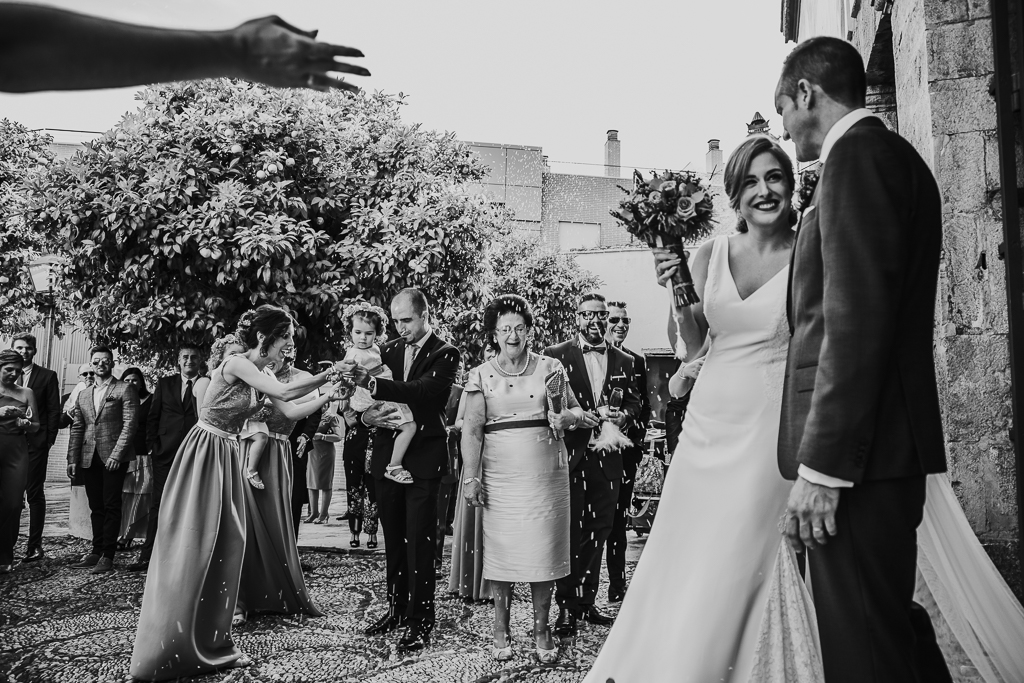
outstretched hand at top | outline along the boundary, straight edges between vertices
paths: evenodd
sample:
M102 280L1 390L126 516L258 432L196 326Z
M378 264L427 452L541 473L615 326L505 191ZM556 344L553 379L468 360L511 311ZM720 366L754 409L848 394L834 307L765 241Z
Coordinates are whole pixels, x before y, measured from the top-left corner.
M277 87L305 87L323 91L333 88L355 91L360 89L342 78L331 76L328 72L341 72L364 76L370 76L368 69L335 60L339 57L364 57L359 49L315 41L317 31L302 31L276 16L268 16L243 23L232 31L241 49L242 60L240 78Z

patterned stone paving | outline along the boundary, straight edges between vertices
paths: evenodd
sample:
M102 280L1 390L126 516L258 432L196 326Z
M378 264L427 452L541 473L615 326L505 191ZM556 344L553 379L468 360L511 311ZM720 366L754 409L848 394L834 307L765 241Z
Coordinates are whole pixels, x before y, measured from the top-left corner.
M397 653L397 635L368 638L360 633L365 624L383 612L384 558L380 552L356 554L303 550L302 560L314 568L306 576L312 597L326 616L318 618L255 617L234 632L237 645L254 659L253 667L190 679L201 683L265 681L303 683L335 681L354 682L519 682L540 683L581 681L608 633L608 628L582 624L579 637L562 642L559 663L549 666L540 665L533 656L528 585L517 586L513 610L514 660L503 664L494 663L490 653L492 609L488 604L468 604L445 595L440 582L437 621L430 646L413 656ZM96 576L68 566L89 548L84 541L67 536L47 539L48 558L37 566L17 567L12 574L0 577L0 680L4 683L125 682L145 578L119 569L111 574Z

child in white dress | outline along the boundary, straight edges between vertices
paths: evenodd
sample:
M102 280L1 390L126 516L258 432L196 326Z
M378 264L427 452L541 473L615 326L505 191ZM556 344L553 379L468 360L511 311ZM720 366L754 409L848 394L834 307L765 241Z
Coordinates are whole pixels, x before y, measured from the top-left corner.
M361 303L349 307L344 314L346 330L353 345L347 352L344 360L357 362L369 371L371 376L393 379L392 370L383 364L377 342L383 340L387 316L379 307ZM377 410L398 410L402 421L397 427L397 433L390 462L385 469L385 477L402 484L413 484L412 476L402 465L404 456L417 429L411 410L406 404L378 401L372 397L366 388L357 387L349 405L353 410L360 412L373 408Z

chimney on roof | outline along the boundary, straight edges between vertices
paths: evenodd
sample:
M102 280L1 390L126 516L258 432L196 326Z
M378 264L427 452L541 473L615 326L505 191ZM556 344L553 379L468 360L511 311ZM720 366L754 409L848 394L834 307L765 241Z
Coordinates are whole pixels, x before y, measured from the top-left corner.
M718 139L710 139L708 142L708 151L706 154L706 170L709 174L713 173L719 176L723 171L722 161L723 161L722 153L719 146L720 142Z
M605 176L618 178L620 175L620 143L617 130L612 129L607 131L607 138L605 144Z

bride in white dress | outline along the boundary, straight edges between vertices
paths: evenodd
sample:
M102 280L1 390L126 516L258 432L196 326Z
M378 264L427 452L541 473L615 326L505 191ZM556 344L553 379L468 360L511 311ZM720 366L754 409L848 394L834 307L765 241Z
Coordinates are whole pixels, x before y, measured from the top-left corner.
M794 179L791 161L773 139L751 136L734 151L725 169L725 187L740 218L739 233L703 244L693 261L692 274L702 301L677 318L681 357L688 362L698 355L706 336L711 338L706 358L695 384L677 450L665 483L658 514L613 628L584 683L819 683L823 681L813 605L778 528L792 484L778 473L777 447L783 379L789 335L786 314L789 256L793 243L791 199ZM928 501L919 534L921 580L919 588L930 592L944 621L985 682L1024 680L1024 612L974 536L944 475L929 477ZM675 262L660 254L659 278L666 282Z
M692 272L701 299L679 323L687 362L697 356L707 333L711 343L692 394L676 453L665 483L658 514L613 629L585 682L701 683L748 680L781 538L778 529L791 486L779 473L776 454L783 380L789 334L786 316L789 257L793 242L791 199L795 177L789 157L772 139L751 137L730 156L724 182L740 219L740 233L704 244L695 255Z

